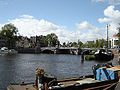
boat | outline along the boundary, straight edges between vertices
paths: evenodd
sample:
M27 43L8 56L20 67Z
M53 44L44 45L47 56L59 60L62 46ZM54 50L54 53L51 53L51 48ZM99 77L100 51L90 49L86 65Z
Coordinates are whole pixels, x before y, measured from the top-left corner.
M51 75L45 73L44 70L45 69L40 68L36 69L36 79L34 84L32 83L27 84L23 83L21 84L17 84L11 85L6 88L9 90L113 90L117 87L115 86L118 85L119 81L120 73L119 75L120 71L120 65L118 66L114 66L111 64L105 64L101 65L97 64L92 67L93 71L93 75L84 76L68 78L58 79L55 77Z
M7 47L2 47L0 50L0 54L3 55L13 54L17 54L18 52L16 50L12 49L9 50Z
M0 54L8 54L9 51L7 47L2 47L0 50Z
M98 51L97 49L97 53L96 51L94 55L95 55L95 60L112 60L114 57L114 55L111 50L106 51L105 49L99 49Z
M10 49L9 52L9 54L17 54L19 52L14 49Z

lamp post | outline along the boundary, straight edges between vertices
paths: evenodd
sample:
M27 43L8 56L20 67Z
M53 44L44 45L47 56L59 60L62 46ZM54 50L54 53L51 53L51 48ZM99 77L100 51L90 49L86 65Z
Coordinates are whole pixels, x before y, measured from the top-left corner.
M109 38L108 35L109 26L111 25L107 24L107 54L108 52L109 45L108 38Z

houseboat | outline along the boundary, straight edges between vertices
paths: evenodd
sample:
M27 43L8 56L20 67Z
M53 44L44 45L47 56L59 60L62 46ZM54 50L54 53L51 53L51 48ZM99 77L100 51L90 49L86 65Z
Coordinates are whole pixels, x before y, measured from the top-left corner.
M112 60L114 57L114 55L111 50L106 51L105 49L99 49L98 51L97 49L97 53L96 51L94 55L95 55L95 60Z

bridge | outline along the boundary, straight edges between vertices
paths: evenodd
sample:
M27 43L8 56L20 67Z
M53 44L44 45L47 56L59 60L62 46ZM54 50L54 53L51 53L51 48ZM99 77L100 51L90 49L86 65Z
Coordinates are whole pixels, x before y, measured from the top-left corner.
M71 47L58 47L60 48L52 47L41 47L41 52L44 53L49 53L62 54L77 54L75 55L81 54L82 51L89 50L95 50L97 48L85 48Z
M87 51L89 54L89 51L97 49L100 49L98 48L85 48L71 47L58 47L60 48L54 47L38 47L34 48L19 48L16 50L20 53L46 53L59 54L72 54L79 55L83 52Z

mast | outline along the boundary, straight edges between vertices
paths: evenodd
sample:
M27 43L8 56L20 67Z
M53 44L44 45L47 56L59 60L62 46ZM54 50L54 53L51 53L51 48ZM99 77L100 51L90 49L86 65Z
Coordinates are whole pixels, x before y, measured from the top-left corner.
M108 37L109 39L108 34L109 26L111 25L107 24L107 54L108 52L109 44Z

